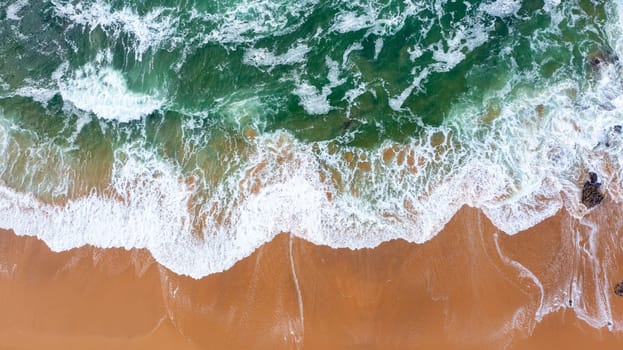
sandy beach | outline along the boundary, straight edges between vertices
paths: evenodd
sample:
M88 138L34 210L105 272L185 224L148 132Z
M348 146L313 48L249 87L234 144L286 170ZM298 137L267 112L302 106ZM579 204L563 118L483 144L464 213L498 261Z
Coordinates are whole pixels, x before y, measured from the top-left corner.
M577 309L593 310L599 302L593 275L615 284L623 275L618 265L622 261L620 232L616 220L607 223L605 232L593 233L602 264L588 264L590 259L577 250L576 242L591 238L564 211L519 235L508 236L500 232L478 210L465 207L451 221L441 233L429 242L419 245L398 240L385 243L375 249L351 250L317 246L287 234L281 234L227 271L197 280L172 273L160 265L144 250L103 249L86 247L58 253L52 252L37 238L15 236L11 231L2 231L0 240L0 349L411 349L415 348L482 349L550 349L554 347L616 349L623 340L623 299L609 291L613 332L606 327L595 328L578 318ZM534 320L543 300L565 294L571 302L543 317L541 323ZM590 216L609 217L617 210L614 204L607 204ZM573 284L582 283L582 295L574 297L571 291ZM534 275L521 270L518 263ZM532 278L543 284L540 288Z

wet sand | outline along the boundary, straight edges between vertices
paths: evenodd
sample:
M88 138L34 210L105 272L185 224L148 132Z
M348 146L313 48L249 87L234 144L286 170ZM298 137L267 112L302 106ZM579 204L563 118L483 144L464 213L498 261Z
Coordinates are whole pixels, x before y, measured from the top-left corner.
M375 249L351 250L318 246L283 233L227 271L196 280L173 273L156 263L147 251L85 247L61 253L51 252L43 242L31 237L19 237L8 231L0 232L0 349L407 349L501 349L550 349L555 347L617 349L623 344L623 298L613 295L612 288L623 276L623 246L617 205L608 203L587 215L581 224L563 212L518 235L508 236L496 229L479 210L464 207L437 237L421 246L398 240L385 243ZM604 325L597 329L578 318L578 314L594 323L600 313L612 323L613 333ZM566 305L536 321L542 304ZM601 222L599 231L591 231L591 222Z

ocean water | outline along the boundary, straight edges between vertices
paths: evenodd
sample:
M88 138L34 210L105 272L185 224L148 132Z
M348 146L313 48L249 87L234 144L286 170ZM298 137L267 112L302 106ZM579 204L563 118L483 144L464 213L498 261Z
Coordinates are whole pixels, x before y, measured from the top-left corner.
M396 237L422 244L436 235L463 204L479 208L506 234L516 234L564 209L579 219L590 211L579 200L588 171L596 172L609 201L623 201L623 135L617 125L623 124L623 73L619 57L623 57L623 5L620 1L500 0L492 1L328 0L217 0L213 1L131 0L11 0L0 4L0 202L0 226L22 235L36 235L57 251L89 244L101 247L147 248L168 269L197 278L226 269L281 232L288 232L317 244L353 248L372 247Z

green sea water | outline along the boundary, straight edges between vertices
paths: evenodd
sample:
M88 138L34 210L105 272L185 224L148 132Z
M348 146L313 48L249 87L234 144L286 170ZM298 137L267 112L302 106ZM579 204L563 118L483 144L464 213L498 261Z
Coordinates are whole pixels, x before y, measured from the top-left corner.
M190 171L196 166L194 157L181 151L190 144L206 158L218 163L219 151L209 144L223 138L238 138L247 127L261 133L285 130L302 142L335 141L338 145L375 149L388 139L404 144L409 138L426 138L427 126L439 126L461 116L456 110L465 105L486 110L490 97L512 80L513 85L506 96L557 80L586 76L588 54L610 50L601 30L605 20L604 2L580 1L571 5L553 31L551 18L542 1L510 2L490 5L484 2L316 2L261 2L93 1L58 1L11 2L3 9L0 78L3 83L2 109L4 122L20 129L16 142L24 143L23 149L44 143L58 146L68 167L77 172L75 181L92 187L93 178L85 168L102 167L100 174L111 168L114 150L138 137L156 154ZM84 84L107 84L99 70L109 69L120 75L127 91L157 98L161 103L153 110L126 110L101 119L89 104L110 103L95 92L82 110L69 107L61 92L54 91L59 82L54 73L70 77L85 66L93 68ZM2 177L17 189L52 194L36 190L38 179L18 184L14 178L29 172L24 169L6 169ZM24 89L47 89L44 102L15 92ZM491 15L482 9L494 5L513 7L501 17ZM280 65L279 58L299 46L304 53ZM258 51L257 63L244 58ZM16 19L7 18L7 13L17 8ZM78 87L88 94L90 86ZM306 111L306 105L321 112ZM184 125L193 120L192 130ZM329 62L337 64L333 73Z
M421 243L434 235L463 204L480 207L509 234L530 226L566 205L560 192L572 193L585 168L604 168L600 158L591 154L619 120L618 3L605 1L508 0L486 1L381 0L377 1L265 0L166 1L114 0L11 0L0 5L0 177L3 185L0 225L24 234L38 234L57 250L83 244L149 248L161 262L178 272L198 276L224 269L281 231L291 232L317 243L358 248L398 237Z

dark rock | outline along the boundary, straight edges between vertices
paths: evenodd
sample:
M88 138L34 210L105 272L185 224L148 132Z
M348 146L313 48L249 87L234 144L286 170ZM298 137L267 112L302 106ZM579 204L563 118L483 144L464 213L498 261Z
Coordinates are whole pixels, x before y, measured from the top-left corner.
M605 51L600 51L592 53L588 57L588 62L593 69L599 69L602 65L607 64L612 64L616 63L620 60L617 55L613 53Z
M597 174L594 172L589 172L589 180L591 184L597 184L598 178Z
M623 281L617 284L614 289L614 293L618 296L619 296L623 297Z
M603 201L604 197L598 190L599 186L598 186L587 181L584 185L582 193L582 202L587 208L591 208L599 204Z
M613 128L613 130L617 133L621 133L622 131L622 126L620 125L615 125Z
M603 61L603 56L601 55L596 55L590 59L590 62L591 66L596 67L600 65Z
M598 176L593 172L589 172L589 181L585 182L583 187L581 200L584 205L589 209L601 203L604 199L604 195L599 190L601 183L598 183Z

